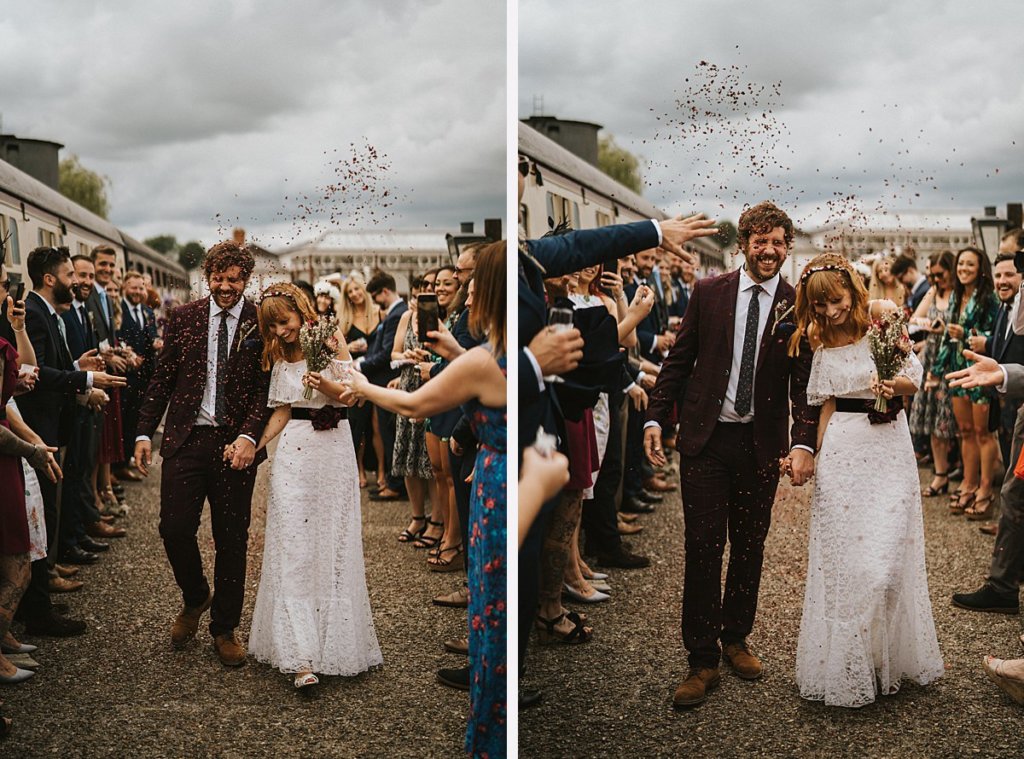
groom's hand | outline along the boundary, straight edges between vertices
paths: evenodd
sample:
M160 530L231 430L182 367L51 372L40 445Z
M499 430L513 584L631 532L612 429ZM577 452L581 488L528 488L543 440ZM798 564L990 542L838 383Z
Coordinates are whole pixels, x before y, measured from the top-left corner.
M1004 382L1005 376L998 363L995 359L983 356L970 350L964 350L963 356L973 363L967 368L947 374L946 377L949 382L950 387L956 387L970 389L975 387L998 386Z
M647 457L651 464L657 467L661 467L667 465L667 460L664 454L662 446L662 431L660 427L654 426L644 429L644 450Z
M148 476L149 466L151 462L152 454L152 445L151 441L145 440L140 440L136 442L134 456L137 467L144 476Z
M256 453L256 447L251 441L244 437L239 436L232 444L233 452L231 459L231 468L237 470L243 470L249 467L253 463Z
M801 448L794 448L790 453L790 461L791 481L794 486L801 486L810 480L814 473L814 457L810 452Z

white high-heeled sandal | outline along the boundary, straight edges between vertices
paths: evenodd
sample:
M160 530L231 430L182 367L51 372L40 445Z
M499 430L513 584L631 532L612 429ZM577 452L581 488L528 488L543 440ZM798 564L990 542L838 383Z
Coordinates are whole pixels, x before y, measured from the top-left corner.
M294 676L294 685L296 689L299 689L311 686L317 684L319 681L316 675L310 672L308 673L299 673Z

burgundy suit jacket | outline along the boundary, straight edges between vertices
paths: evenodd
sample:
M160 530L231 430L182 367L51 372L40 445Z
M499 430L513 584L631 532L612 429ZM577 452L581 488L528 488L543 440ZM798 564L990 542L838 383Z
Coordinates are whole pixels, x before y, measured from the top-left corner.
M721 412L729 380L733 356L735 309L739 285L739 270L723 275L699 280L695 285L675 342L662 367L651 395L647 419L659 422L664 430L670 425L674 404L679 406L679 432L677 447L683 455L698 455L711 436ZM790 445L787 430L792 405L792 443L815 449L820 408L807 405L806 388L811 366L812 354L806 339L798 358L788 357L788 340L793 331L792 327L780 329L775 326L776 314L795 303L795 291L787 282L780 280L760 345L754 379L754 411L753 430L759 465L765 465L789 453Z
M209 327L209 297L176 308L170 313L164 335L164 346L144 396L139 415L138 434L152 438L163 414L167 410L161 453L166 458L172 457L187 439L198 416L207 376L207 335ZM256 306L245 301L228 358L228 409L226 426L233 435L246 434L258 442L272 410L267 407L269 374L261 369L263 344L257 321Z

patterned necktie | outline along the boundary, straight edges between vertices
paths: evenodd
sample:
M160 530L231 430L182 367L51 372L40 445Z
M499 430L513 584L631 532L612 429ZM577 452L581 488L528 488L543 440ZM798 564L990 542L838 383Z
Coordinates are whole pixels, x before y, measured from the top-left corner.
M742 352L739 382L735 404L735 410L738 416L743 417L750 413L752 402L752 396L759 317L759 294L764 291L761 286L755 284L751 289L751 296L748 307Z
M72 364L74 360L71 354L68 346L66 328L63 320L55 314L52 317L60 335L61 341L60 348L67 364Z
M221 320L218 330L217 347L215 419L219 425L225 423L227 412L227 367L229 348L228 326L227 324L228 312L222 310L220 314Z

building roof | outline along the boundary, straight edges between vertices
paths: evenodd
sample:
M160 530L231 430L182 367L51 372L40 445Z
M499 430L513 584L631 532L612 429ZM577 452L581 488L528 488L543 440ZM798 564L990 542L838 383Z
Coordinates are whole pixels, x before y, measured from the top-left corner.
M977 210L965 209L945 209L941 210L897 210L867 214L854 223L846 222L835 222L815 228L810 233L834 232L845 229L851 233L892 232L896 233L919 232L970 232L971 228L970 219L977 214Z
M122 242L121 233L112 223L72 201L55 190L5 161L0 160L0 186L8 193L27 203L44 210L66 221L116 243Z
M519 150L543 167L549 168L571 178L589 190L609 198L619 205L648 218L665 219L669 216L647 200L607 175L600 170L526 124L520 121L518 125Z
M445 235L450 232L454 234L458 230L430 229L405 230L373 229L330 230L307 242L275 252L279 256L289 255L310 250L365 253L374 251L387 252L403 251L414 252L421 251L428 252L447 251L447 247Z

